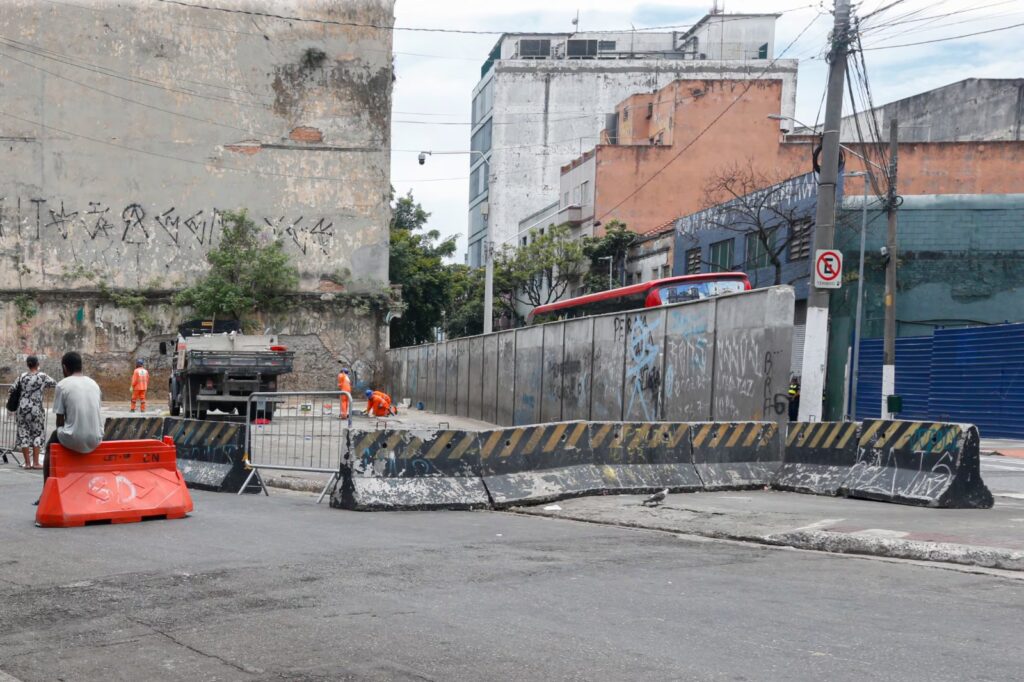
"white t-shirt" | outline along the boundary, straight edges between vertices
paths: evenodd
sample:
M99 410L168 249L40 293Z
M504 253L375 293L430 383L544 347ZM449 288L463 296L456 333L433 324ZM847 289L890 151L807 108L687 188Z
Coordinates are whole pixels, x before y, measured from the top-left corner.
M58 439L63 446L74 451L85 454L93 452L103 440L103 424L101 416L101 390L94 380L83 375L73 375L57 383L53 407L54 413L65 417L64 426L58 427L57 432Z

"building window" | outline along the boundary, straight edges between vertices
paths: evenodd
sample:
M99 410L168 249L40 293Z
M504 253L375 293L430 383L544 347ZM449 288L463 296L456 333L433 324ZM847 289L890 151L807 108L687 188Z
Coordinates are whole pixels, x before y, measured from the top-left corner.
M660 278L667 278L671 276L670 269L670 265L662 265L660 273Z
M622 115L623 121L628 120L629 116L629 105L627 105L623 110Z
M767 232L767 238L768 246L766 246L759 232L754 232L746 234L746 265L748 269L755 269L767 267L771 264L771 258L770 249L774 249L775 234L775 230L771 230Z
M489 119L477 132L472 135L471 142L471 149L474 151L486 152L490 151L492 138L491 133L492 123Z
M484 163L472 171L470 181L470 200L474 199L488 189L488 165Z
M809 258L812 232L812 221L805 220L790 226L791 235L788 252L788 260L795 261Z
M563 198L562 207L568 207L570 204L569 196L570 197L569 191L567 191L563 194Z
M590 181L586 181L581 184L580 189L580 204L581 206L590 204Z
M598 50L602 52L609 51L616 51L616 41L607 41L603 40L598 42Z
M587 58L596 56L598 51L598 40L567 40L567 57L571 59L578 58Z
M522 238L521 236L521 245L525 247L526 246L528 245L528 238L527 236L523 236Z
M538 59L549 58L551 51L551 43L550 39L524 39L519 41L519 57L523 59Z
M686 251L685 257L686 261L685 266L685 274L699 274L701 271L701 247L696 247Z
M578 186L573 189L573 205L578 206L580 205L580 187Z
M733 239L728 239L711 244L710 249L710 271L715 272L729 271L732 269L733 257Z
M758 49L758 59L767 59L768 55L768 44L766 43L761 45Z

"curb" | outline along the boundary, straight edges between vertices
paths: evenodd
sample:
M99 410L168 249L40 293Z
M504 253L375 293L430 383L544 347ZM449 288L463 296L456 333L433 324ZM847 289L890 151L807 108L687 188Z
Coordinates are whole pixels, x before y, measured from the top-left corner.
M327 483L326 479L321 481L312 479L282 476L263 476L264 484L271 487L301 492L306 492L319 494Z
M523 508L505 510L521 515L574 521L697 536L717 540L729 540L771 546L832 553L890 558L1024 572L1024 551L944 543L935 543L864 536L824 531L799 531L775 534L750 534L716 531L690 527L683 529L663 524L605 520L569 513L541 513Z

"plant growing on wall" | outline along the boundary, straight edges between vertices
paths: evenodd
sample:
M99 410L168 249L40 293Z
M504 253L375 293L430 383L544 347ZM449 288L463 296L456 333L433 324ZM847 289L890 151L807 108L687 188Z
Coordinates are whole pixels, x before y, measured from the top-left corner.
M281 240L267 241L263 240L254 223L243 210L236 212L226 211L223 216L223 229L219 245L207 254L210 271L192 286L176 294L173 302L179 306L188 306L203 317L229 318L244 321L253 316L284 311L291 306L290 295L297 289L299 277L297 268L292 264Z
M720 229L738 233L746 238L746 261L739 263L730 263L728 267L753 271L763 267L772 267L774 272L773 285L783 284L782 272L783 256L795 241L811 243L813 209L791 199L791 186L786 182L789 178L765 173L757 170L751 160L744 165L734 164L721 167L711 174L704 187L704 204L703 229ZM809 254L809 245L806 249L795 249L801 258ZM722 268L720 263L711 266Z
M30 296L23 293L15 297L14 302L17 312L16 322L20 326L24 325L31 321L38 313L38 307L35 300Z

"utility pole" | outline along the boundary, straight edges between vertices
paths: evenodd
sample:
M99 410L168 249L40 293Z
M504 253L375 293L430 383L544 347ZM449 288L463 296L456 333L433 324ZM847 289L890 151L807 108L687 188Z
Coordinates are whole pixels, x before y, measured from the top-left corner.
M884 336L881 401L881 416L886 419L891 419L892 415L888 409L888 397L895 394L896 289L897 275L897 210L898 206L897 183L898 119L894 116L890 122L890 161L888 173L888 186L887 209L888 218L884 312Z
M814 259L818 251L833 248L834 234L836 187L838 178L840 145L840 133L849 30L850 0L835 0L835 14L831 48L829 54L831 61L827 88L824 124L821 146L821 157L811 267L815 267ZM802 367L800 405L798 417L800 421L821 420L828 347L830 290L813 287L813 274L807 305L804 354Z
M493 245L491 239L490 226L488 222L486 236L483 242L483 246L485 265L484 317L483 322L483 334L493 333Z

